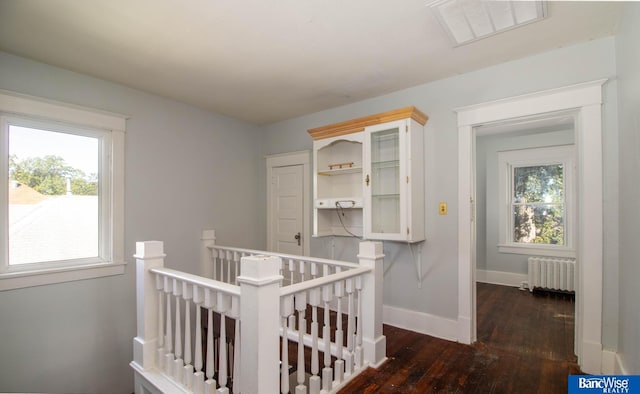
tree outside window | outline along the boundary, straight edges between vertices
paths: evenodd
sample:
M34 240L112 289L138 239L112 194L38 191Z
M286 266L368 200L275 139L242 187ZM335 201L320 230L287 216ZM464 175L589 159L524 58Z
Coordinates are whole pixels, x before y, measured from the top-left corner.
M564 173L562 164L539 166L513 167L513 195L512 204L514 233L513 238L514 242L559 245L565 245L564 234Z
M499 178L499 239L498 250L503 253L509 253L563 257L574 257L575 238L574 234L575 222L575 191L574 180L575 162L573 145L564 145L498 152Z

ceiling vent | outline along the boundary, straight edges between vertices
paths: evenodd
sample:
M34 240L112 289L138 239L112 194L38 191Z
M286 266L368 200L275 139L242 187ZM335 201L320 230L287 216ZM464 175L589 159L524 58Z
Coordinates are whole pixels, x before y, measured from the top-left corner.
M543 19L547 15L546 1L536 0L515 0L511 1L503 0L439 0L428 3L428 6L432 8L443 27L456 46L466 44L508 30Z

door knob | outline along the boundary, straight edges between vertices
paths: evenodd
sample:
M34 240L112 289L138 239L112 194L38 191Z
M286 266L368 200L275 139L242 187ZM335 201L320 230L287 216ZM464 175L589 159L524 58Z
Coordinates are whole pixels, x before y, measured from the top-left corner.
M299 231L294 237L297 241L298 246L302 245L301 244L301 234Z

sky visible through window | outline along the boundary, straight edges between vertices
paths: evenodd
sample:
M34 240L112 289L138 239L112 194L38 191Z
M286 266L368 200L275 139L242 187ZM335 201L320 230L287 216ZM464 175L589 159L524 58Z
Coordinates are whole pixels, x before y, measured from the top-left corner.
M71 166L81 170L87 174L98 173L98 162L96 154L98 147L98 139L89 137L57 132L53 132L30 128L12 125L10 128L10 154L16 155L20 160L32 157L43 157L49 155L55 155L63 157L66 163Z

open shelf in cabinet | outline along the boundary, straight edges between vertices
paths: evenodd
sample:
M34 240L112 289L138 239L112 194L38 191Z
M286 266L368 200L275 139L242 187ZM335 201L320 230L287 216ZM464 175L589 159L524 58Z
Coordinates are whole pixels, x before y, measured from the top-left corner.
M362 173L362 168L363 167L360 166L356 167L352 167L333 169L332 170L318 171L317 175L322 176L332 176L357 173Z

